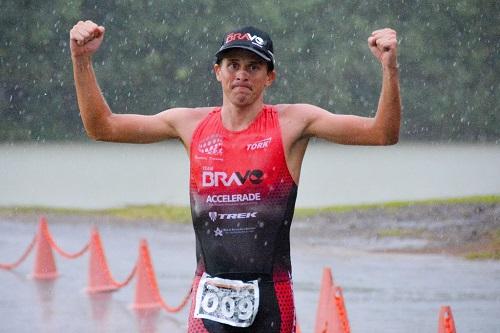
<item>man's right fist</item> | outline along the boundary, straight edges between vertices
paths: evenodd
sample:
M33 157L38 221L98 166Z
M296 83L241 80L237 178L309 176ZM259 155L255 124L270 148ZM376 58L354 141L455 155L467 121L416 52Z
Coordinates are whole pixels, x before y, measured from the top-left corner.
M80 21L70 30L70 43L71 53L73 57L88 56L93 55L100 46L102 42L104 35L105 29L103 26L99 26L93 22L89 20L85 21L86 22Z

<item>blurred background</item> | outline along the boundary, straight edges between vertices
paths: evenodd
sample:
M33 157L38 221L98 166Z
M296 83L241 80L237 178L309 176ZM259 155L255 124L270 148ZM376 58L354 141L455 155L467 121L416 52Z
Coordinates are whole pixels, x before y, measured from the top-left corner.
M106 27L105 41L95 57L96 72L103 91L114 112L152 114L171 107L189 107L221 104L220 89L212 74L213 57L225 32L238 26L255 25L269 32L274 40L278 77L268 94L268 103L311 103L336 113L374 115L380 89L380 68L368 50L366 40L373 30L389 26L398 31L400 44L401 86L404 106L403 141L499 142L500 134L500 118L497 92L500 83L499 54L500 50L499 3L491 0L447 1L353 1L309 0L265 1L153 1L28 1L3 0L0 27L0 138L1 142L72 140L82 140L84 135L76 104L68 42L69 30L79 20L89 19Z
M313 142L308 149L302 172L297 207L308 207L483 195L500 194L500 119L499 104L500 2L492 0L376 1L292 0L263 1L195 0L136 1L0 0L0 207L34 206L95 209L131 205L162 204L188 206L189 163L183 147L177 142L142 145L95 143L86 138L77 107L68 42L70 28L79 20L91 19L106 28L104 43L94 57L96 75L110 107L117 113L153 114L172 107L218 106L222 101L220 87L212 72L214 57L225 31L250 24L270 32L275 45L277 80L267 92L267 103L311 103L336 113L374 116L382 81L380 67L367 47L367 39L374 29L390 27L398 31L401 92L404 110L400 144L388 147L354 147ZM498 261L470 262L458 257L359 252L353 240L319 242L315 237L293 243L299 319L305 332L311 332L322 266L332 266L337 280L344 286L353 332L435 332L438 306L451 303L461 332L498 332L500 300ZM0 317L6 318L0 331L33 332L56 332L69 331L152 332L156 329L137 329L128 307L133 289L113 296L109 319L100 303L95 307L86 294L73 292L84 285L85 263L74 266L61 266L62 279L52 286L25 279L31 268L24 264L18 272L1 274ZM102 224L114 272L121 277L127 274L138 237L150 238L159 268L159 281L173 303L183 295L184 284L192 277L194 250L191 226L170 224L112 224L104 217L53 216L55 237L70 248L83 244L92 223ZM36 227L36 219L15 207L20 216L0 216L0 262L12 261L22 252ZM179 317L164 316L159 319L158 328L170 332L185 332L185 313ZM297 223L292 230L298 237L315 224ZM482 214L482 208L463 218L473 225ZM431 228L436 217L431 210L428 221ZM475 226L471 238L484 231ZM413 222L411 214L403 222Z
M90 19L106 27L105 41L94 57L95 71L104 95L115 113L153 114L172 107L216 106L221 104L221 89L213 74L214 53L218 50L225 32L246 25L255 25L270 33L275 45L277 79L267 92L266 103L311 103L336 113L371 116L375 114L381 86L381 67L367 47L367 39L375 28L391 27L398 31L401 90L404 110L400 144L392 147L351 147L312 142L305 159L297 205L303 207L496 194L500 193L500 117L497 93L499 86L500 27L498 23L499 2L490 0L470 1L335 1L327 0L247 1L119 1L21 1L3 0L1 13L0 76L0 205L33 205L90 208L156 203L188 206L188 161L183 147L175 142L144 146L94 143L86 137L77 107L68 42L69 31L78 20Z

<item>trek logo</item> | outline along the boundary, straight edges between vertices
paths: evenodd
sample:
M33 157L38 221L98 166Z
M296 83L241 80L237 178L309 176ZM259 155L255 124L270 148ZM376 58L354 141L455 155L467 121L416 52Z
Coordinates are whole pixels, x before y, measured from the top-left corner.
M209 217L213 223L216 219L217 217L217 212L209 212Z
M248 151L252 151L260 149L268 148L271 142L272 138L270 137L254 143L248 144L246 146L246 150Z
M247 40L260 47L264 46L266 42L260 37L256 35L253 35L253 36L249 33L231 33L226 37L225 44L235 41Z
M202 187L216 187L223 186L228 187L234 184L241 186L248 181L253 184L259 184L262 182L262 178L264 174L263 171L256 169L252 170L247 170L243 176L239 171L229 174L225 172L217 171L202 171Z
M221 220L228 220L245 219L256 218L257 212L253 212L235 213L225 213L219 214L216 212L211 211L213 212L209 212L209 217L213 223L214 222L218 219Z

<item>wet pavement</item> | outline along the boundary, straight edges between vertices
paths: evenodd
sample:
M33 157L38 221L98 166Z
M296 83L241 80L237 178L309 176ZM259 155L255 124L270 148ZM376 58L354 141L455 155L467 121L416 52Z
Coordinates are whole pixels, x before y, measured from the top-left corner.
M500 261L473 262L450 256L377 253L366 252L359 247L349 249L304 237L292 227L292 255L297 313L303 332L312 332L322 271L325 266L332 267L335 281L343 288L352 333L393 332L437 332L438 312L441 305L451 305L458 332L500 332L498 316L500 312ZM59 275L55 280L41 281L29 277L33 270L34 253L14 271L0 270L0 332L186 332L187 308L177 314L169 314L162 310L139 313L131 308L134 298L136 281L116 292L90 295L84 290L87 286L88 253L77 259L69 260L55 254ZM110 269L116 280L123 280L129 274L137 258L140 239L147 239L161 295L169 305L178 305L189 288L195 267L194 236L190 225L114 223L102 218L49 218L49 228L58 245L68 252L77 252L88 242L92 225L98 225ZM22 254L37 230L38 220L1 217L0 222L0 263L14 262Z

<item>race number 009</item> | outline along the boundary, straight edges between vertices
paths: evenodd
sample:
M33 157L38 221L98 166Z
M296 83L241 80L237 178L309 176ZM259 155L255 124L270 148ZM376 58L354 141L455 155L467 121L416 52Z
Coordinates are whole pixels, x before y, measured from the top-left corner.
M235 315L235 311L236 307L239 311L237 316L239 320L248 320L252 315L254 306L252 301L247 297L234 299L229 296L225 296L221 299L214 293L209 293L205 294L203 299L201 303L202 308L206 313L211 314L215 312L219 309L220 313L225 317L229 319Z

